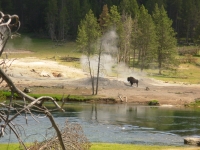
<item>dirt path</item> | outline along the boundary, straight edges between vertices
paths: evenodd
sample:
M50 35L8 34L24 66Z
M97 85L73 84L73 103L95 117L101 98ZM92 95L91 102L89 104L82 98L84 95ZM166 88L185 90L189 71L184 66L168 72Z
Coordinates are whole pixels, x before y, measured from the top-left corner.
M41 60L34 58L30 57L28 58L18 59L13 61L11 66L7 69L7 73L19 88L23 90L26 87L30 87L33 93L55 93L64 94L91 95L91 85L89 77L87 73L80 69L65 66L61 65L54 61L45 60ZM105 77L100 79L99 84L99 90L98 94L102 97L111 97L115 98L120 101L119 96L120 94L122 98L126 97L129 103L139 103L143 104L151 100L158 100L161 105L181 105L189 103L200 97L200 85L170 84L144 77L139 78L139 87L131 86L126 80L127 77L121 78L109 77ZM5 88L5 85L1 85L1 88Z

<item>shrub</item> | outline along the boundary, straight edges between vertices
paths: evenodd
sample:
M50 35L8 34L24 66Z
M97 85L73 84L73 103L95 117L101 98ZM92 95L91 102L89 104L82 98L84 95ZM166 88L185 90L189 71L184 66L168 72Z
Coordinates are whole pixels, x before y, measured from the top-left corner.
M5 96L3 91L0 91L0 102L5 101L6 100L6 96Z
M158 100L152 100L148 102L148 105L159 105L159 104Z

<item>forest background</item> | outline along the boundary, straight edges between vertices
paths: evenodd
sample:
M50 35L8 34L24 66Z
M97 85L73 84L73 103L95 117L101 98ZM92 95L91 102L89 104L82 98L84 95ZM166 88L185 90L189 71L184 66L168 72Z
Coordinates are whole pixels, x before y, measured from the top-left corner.
M151 14L154 9L156 2L159 6L163 5L169 17L173 22L172 26L176 34L177 39L181 42L181 38L185 39L187 44L189 42L194 42L195 39L197 39L200 33L200 1L198 0L122 0L60 0L33 0L29 1L25 0L0 0L0 10L5 13L12 14L16 14L19 16L21 23L20 33L24 32L33 33L36 35L43 37L50 37L49 31L48 27L49 27L48 15L52 15L56 17L57 26L57 30L59 30L59 23L64 23L64 29L65 27L64 36L65 39L76 39L77 34L78 26L87 13L91 9L96 17L98 18L102 11L104 5L107 4L109 10L111 6L115 5L119 8L119 12L122 13L122 10L126 10L126 12L131 12L132 18L137 12L139 7L143 4L150 14ZM135 4L136 1L138 6L128 5L129 4Z

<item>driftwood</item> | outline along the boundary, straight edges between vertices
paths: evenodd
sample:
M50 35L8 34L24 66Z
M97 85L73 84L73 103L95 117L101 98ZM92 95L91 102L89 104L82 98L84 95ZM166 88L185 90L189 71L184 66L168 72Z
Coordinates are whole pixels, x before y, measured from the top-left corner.
M54 103L58 110L63 111L64 111L57 103L52 97L44 96L37 99L34 98L26 94L17 88L10 78L8 76L4 71L3 69L6 69L5 60L3 60L0 64L0 80L1 78L0 85L2 82L6 82L11 91L11 96L10 100L8 104L5 102L0 103L1 108L0 111L0 138L3 137L6 132L6 129L13 131L13 132L16 136L19 142L23 147L25 149L27 149L20 137L20 129L16 128L14 123L13 122L15 118L23 113L29 113L33 116L34 116L31 112L31 108L34 107L38 108L41 112L45 113L47 117L48 117L52 124L52 125L56 131L61 147L64 150L66 149L62 138L61 133L52 116L49 110L42 105L46 100L50 100ZM1 56L4 50L4 48L9 38L11 38L15 35L17 35L17 33L16 33L20 26L19 17L16 15L12 15L12 16L8 14L4 15L1 11L0 14L0 56ZM24 106L21 106L21 108L17 108L13 107L14 101L13 102L13 98L14 92L24 100ZM17 112L12 116L10 114L13 109Z
M43 96L37 99L34 98L26 94L17 88L12 81L4 72L0 67L0 75L3 80L7 83L12 92L12 93L16 93L24 99L29 102L29 104L25 106L13 116L10 119L9 116L9 112L7 115L1 113L0 116L1 119L4 120L5 124L1 126L0 136L3 136L4 134L5 129L7 125L10 127L15 134L19 141L23 146L26 150L26 148L21 139L19 135L15 129L11 128L12 126L12 121L19 115L23 112L29 111L29 113L31 113L30 109L35 106L39 109L43 111L47 116L48 117L57 133L57 136L59 140L61 146L63 150L65 150L65 147L62 138L61 133L52 116L49 110L42 105L46 100L50 100L54 103L58 110L63 111L64 111L57 103L52 97L47 96ZM10 103L7 107L6 105L2 103L1 106L8 108L10 111L12 103L13 100L11 98Z
M184 138L184 144L193 145L200 146L200 138L194 137L186 137L188 138Z
M122 98L122 95L120 94L118 94L118 98L119 97L121 102L124 102L124 100L123 99L124 97L125 98L125 102L128 102L127 101L127 96L125 96Z
M80 137L77 133L80 130L74 130L74 135L70 136L75 138L74 139L71 144L67 134L73 133L66 132L62 132L57 125L50 111L64 111L63 107L65 102L63 102L61 106L51 97L47 96L43 96L36 99L26 94L30 90L24 90L24 92L17 88L13 82L5 72L8 66L5 60L0 61L0 84L5 82L10 89L11 95L10 99L8 103L4 102L0 102L0 139L4 136L7 130L10 132L11 131L14 133L23 149L28 149L23 142L20 135L22 129L15 126L18 126L13 123L16 117L22 114L25 114L25 118L27 123L27 119L26 114L30 114L33 119L37 121L37 119L32 112L32 110L45 114L49 119L52 125L56 132L56 136L50 140L53 145L49 145L45 144L40 147L31 147L34 149L51 149L53 146L53 149L59 149L66 150L70 144L73 148L69 149L75 149L84 150L89 149L90 145L85 136ZM5 15L0 11L0 57L2 54L5 46L7 42L10 37L13 37L18 34L16 33L20 26L19 19L17 15L10 16L9 14ZM50 110L46 108L43 104L47 100L52 102L55 106L56 109ZM24 100L22 104L16 103L13 99L14 94L16 94ZM12 110L14 110L16 114L11 115ZM19 107L15 107L16 104ZM31 70L34 71L36 70Z

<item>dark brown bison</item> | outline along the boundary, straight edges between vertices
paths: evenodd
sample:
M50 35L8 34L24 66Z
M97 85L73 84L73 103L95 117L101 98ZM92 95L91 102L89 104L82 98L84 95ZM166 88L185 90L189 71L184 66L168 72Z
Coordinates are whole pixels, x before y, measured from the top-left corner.
M139 81L133 77L128 77L127 79L128 83L129 81L132 87L133 83L136 83L138 88L138 83Z

